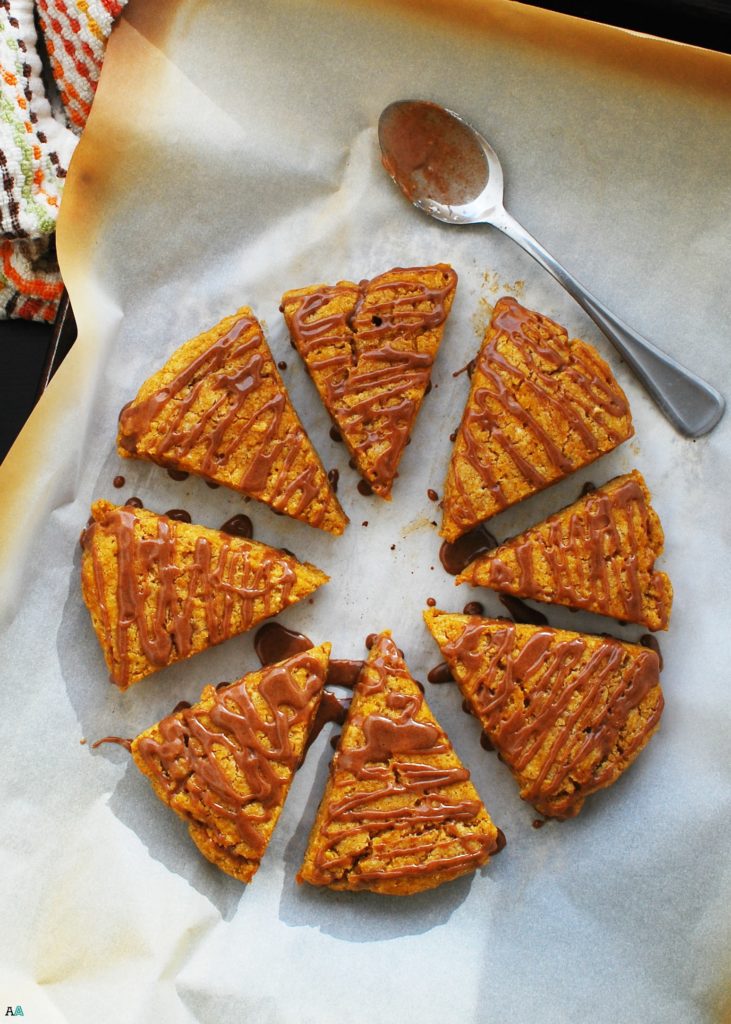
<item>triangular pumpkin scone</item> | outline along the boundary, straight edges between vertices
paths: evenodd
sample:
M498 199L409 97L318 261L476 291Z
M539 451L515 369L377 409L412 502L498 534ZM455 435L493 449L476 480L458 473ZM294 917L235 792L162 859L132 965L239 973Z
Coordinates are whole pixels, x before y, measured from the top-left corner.
M157 670L227 640L306 597L330 578L318 569L278 549L201 526L180 522L144 509L98 501L92 507L93 520L82 534L81 590L107 663L112 682L123 690Z
M423 615L472 713L477 717L489 741L518 781L521 796L545 816L559 818L575 817L589 794L612 784L635 759L657 729L663 708L657 653L646 648L610 638L433 610Z
M634 434L629 406L609 367L592 346L578 339L569 340L565 329L545 316L522 307L514 298L504 297L497 302L471 377L471 390L455 441L444 492L441 534L450 542L483 521L587 465Z
M672 587L667 574L654 571L654 563L663 551L664 535L643 477L636 470L629 474L618 477L547 519L476 559L457 578L457 584L466 582L516 596L583 609L625 621L644 625L652 630L667 629L672 602Z
M362 477L378 495L389 500L400 460L430 381L431 370L454 298L458 275L445 263L427 267L396 268L359 284L343 280L334 286L319 285L286 292L281 305L293 342Z
M332 489L326 472L293 407L258 322L249 308L244 307L178 348L161 369L143 384L136 398L122 409L119 420L118 449L121 456L145 459L171 469L192 473L260 500L275 510L334 534L342 534L348 521Z
M375 640L359 678L310 839L298 880L339 890L366 890L404 896L433 887L476 869L501 847L503 836L490 819L464 767L431 712L389 633L381 633Z
M301 760L321 696L327 672L330 644L324 644L218 688L207 686L196 704L177 710L131 741L131 753L139 769L148 777L158 797L188 823L190 835L202 854L227 874L247 883L257 870L288 793L293 775Z

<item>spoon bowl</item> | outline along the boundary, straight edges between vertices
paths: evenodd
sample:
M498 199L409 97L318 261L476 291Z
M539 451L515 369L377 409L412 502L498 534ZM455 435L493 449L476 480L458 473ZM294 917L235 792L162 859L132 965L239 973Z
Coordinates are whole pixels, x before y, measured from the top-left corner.
M670 422L685 436L700 437L714 428L724 413L725 401L717 390L632 329L604 306L507 212L503 204L503 173L499 158L484 136L456 113L429 101L403 100L390 104L380 115L378 133L384 167L407 198L416 207L439 221L454 225L489 224L498 228L520 245L571 294L620 353Z
M486 139L456 113L433 104L420 101L399 101L388 106L381 114L378 131L384 166L393 179L414 205L436 219L451 224L486 222L503 207L503 173L499 158Z

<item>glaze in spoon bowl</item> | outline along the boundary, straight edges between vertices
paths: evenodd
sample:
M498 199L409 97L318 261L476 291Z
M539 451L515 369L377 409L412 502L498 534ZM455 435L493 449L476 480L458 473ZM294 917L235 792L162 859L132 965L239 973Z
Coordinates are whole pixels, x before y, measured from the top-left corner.
M623 357L670 422L685 436L699 437L714 429L724 413L725 400L716 389L647 340L609 311L524 228L507 211L503 204L503 173L499 158L484 136L454 112L428 101L404 100L390 104L380 115L378 133L384 167L412 205L438 220L454 225L487 224L497 227L523 248L577 300Z

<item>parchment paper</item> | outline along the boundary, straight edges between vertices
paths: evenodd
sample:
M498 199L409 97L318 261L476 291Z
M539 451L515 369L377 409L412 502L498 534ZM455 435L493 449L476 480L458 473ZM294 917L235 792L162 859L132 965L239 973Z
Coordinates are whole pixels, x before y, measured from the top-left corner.
M28 1022L252 1022L258 1024L479 1021L683 1024L731 1019L729 975L729 517L731 416L708 438L693 443L674 433L580 309L523 253L492 229L458 229L432 223L407 205L379 166L375 127L381 108L404 95L432 98L460 111L485 131L504 161L509 209L621 316L728 393L731 60L503 2L438 5L232 0L168 3L133 2L113 37L92 116L71 168L59 229L60 258L81 335L1 471L4 810L2 825L3 928L0 1007L21 1005ZM238 638L121 693L112 688L80 594L78 537L93 499L139 496L155 511L184 506L197 522L215 526L244 505L238 496L191 479L178 484L155 466L120 460L114 451L117 411L178 344L247 302L263 320L292 397L326 464L341 470L340 496L353 521L343 538L332 538L249 503L257 538L290 548L330 572L333 582L281 620L318 641L332 639L335 657L361 657L366 633L391 627L417 679L441 659L420 618L427 596L453 611L477 597L493 615L502 611L495 595L455 587L438 562L437 510L426 489L442 490L453 430L468 391L468 378L451 376L475 354L493 302L508 291L598 346L630 396L637 437L590 468L492 521L502 539L573 500L586 480L600 483L637 465L647 478L668 539L663 560L677 593L670 631L661 637L667 707L660 732L630 771L611 789L590 799L578 820L537 829L508 772L479 746L477 724L462 713L456 687L428 687L428 695L509 846L475 877L405 900L318 891L294 883L332 753L324 733L298 775L260 872L245 888L200 858L183 824L159 803L122 748L89 746L107 733L133 736L210 682L235 678L256 665L249 637ZM457 300L392 504L362 497L276 311L284 289L440 260L451 262L460 274ZM549 608L550 623L636 638L642 630Z

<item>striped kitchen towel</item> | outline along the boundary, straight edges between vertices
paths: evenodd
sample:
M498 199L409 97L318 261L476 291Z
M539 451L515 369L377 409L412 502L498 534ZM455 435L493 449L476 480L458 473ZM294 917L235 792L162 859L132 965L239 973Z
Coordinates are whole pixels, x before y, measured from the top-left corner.
M108 37L125 0L37 0L35 12L43 37L37 38L33 0L0 0L0 257L0 318L14 316L43 321L54 321L63 289L55 256L54 231L65 178L70 158L88 117Z

